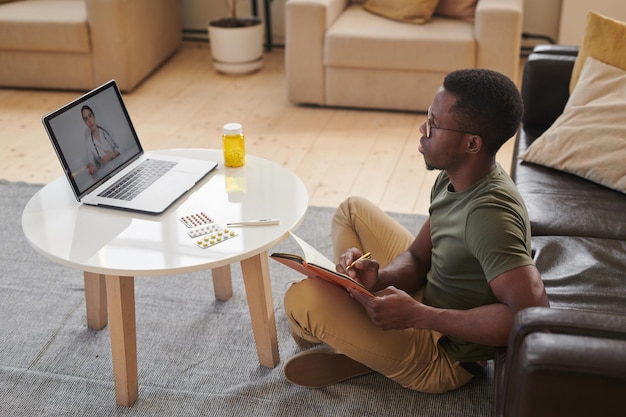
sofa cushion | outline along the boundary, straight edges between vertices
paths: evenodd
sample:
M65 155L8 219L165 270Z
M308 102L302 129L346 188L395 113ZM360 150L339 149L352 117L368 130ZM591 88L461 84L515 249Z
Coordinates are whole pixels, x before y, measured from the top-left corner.
M52 1L48 0L24 0L0 5L0 50L15 51L38 51L71 52L88 53L90 49L90 42L85 1L67 0Z
M551 307L625 314L626 301L626 241L622 240L561 236L536 236L531 239L535 263L542 276Z
M587 22L583 41L577 59L575 63L570 82L570 91L573 91L579 78L587 57L592 57L610 65L618 67L622 69L626 69L626 55L624 52L624 41L626 38L626 23L615 20L590 11L587 16Z
M577 175L626 194L626 165L624 161L626 154L626 125L622 122L626 111L626 71L606 64L589 57L586 61L582 74L564 109L563 113L547 131L538 139L519 157L525 161L547 166Z
M361 6L352 5L343 13L326 33L326 46L324 52L324 65L332 67L346 67L368 69L434 71L446 73L454 69L475 67L476 49L473 24L465 21L433 17L426 25L416 25L399 22L381 17L365 11Z
M355 102L361 108L396 110L407 110L420 112L429 107L437 91L441 86L444 74L440 72L434 72L422 71L417 78L414 71L374 69L368 68L363 69L344 67L328 67L325 74L326 84L326 104L331 106L348 107L354 107ZM410 91L412 94L401 93Z
M436 15L455 18L458 18L473 22L478 1L479 0L440 0L437 5L435 12Z
M576 236L626 240L626 195L577 176L543 166L526 163L516 158L513 162L511 174L525 202L531 223L532 236L549 235ZM542 131L532 126L523 125L517 139L517 151L523 152Z
M410 23L425 23L431 18L437 6L438 0L367 0L363 7L366 10L378 15L395 20Z

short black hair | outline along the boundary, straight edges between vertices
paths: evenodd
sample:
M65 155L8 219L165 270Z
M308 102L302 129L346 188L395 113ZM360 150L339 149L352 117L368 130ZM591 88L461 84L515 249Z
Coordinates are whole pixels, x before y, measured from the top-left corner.
M95 114L90 106L86 105L83 105L81 108L81 115L83 111L86 110L90 111L94 116Z
M492 70L484 69L463 69L449 73L444 79L443 88L456 97L456 102L450 110L460 129L475 133L482 138L490 155L495 155L502 145L515 134L519 127L522 119L523 109L522 99L519 90L512 80L502 74Z

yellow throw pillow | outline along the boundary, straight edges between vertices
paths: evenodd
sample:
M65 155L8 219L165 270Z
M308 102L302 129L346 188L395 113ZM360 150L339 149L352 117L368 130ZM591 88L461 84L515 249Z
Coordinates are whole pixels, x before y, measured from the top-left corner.
M422 24L431 19L439 0L367 0L364 5L364 9L375 14L391 19L404 22Z
M587 57L589 56L608 64L626 70L626 23L618 21L591 11L587 14L587 21L583 41L573 68L570 84L570 93L574 90L584 64Z
M435 11L435 15L447 17L456 18L473 22L475 17L475 11L477 6L478 0L440 0Z
M546 166L576 175L626 194L626 125L623 120L626 113L626 71L589 57L584 64L579 80L566 105L562 114L548 130L531 144L527 151L519 157L524 161Z

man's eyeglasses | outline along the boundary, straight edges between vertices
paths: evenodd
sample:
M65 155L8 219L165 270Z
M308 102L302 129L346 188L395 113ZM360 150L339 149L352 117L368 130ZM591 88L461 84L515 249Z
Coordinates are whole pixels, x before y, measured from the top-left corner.
M432 122L432 118L431 107L429 106L427 115L426 126L426 138L430 138L431 134L431 129L435 129L451 131L462 133L472 134L473 135L477 135L476 133L464 130L454 129L448 128L444 128L436 125Z

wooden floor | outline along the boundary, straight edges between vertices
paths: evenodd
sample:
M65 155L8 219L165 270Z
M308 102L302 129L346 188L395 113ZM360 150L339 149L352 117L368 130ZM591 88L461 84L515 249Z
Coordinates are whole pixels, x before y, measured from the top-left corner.
M418 128L426 116L421 114L296 106L287 101L283 65L284 50L276 48L266 54L263 69L255 74L243 76L218 75L212 68L208 43L185 42L181 50L131 93L124 96L132 120L146 150L166 148L193 147L221 148L221 128L224 123L236 121L243 124L248 153L272 160L291 169L303 180L309 191L311 205L334 207L349 195L360 195L368 198L387 211L427 214L430 188L438 172L426 171L421 154L417 151L419 136ZM78 96L81 92L63 92L8 89L0 89L0 179L44 184L63 174L41 122L42 116ZM509 168L513 144L511 139L500 152L498 160L505 168Z

